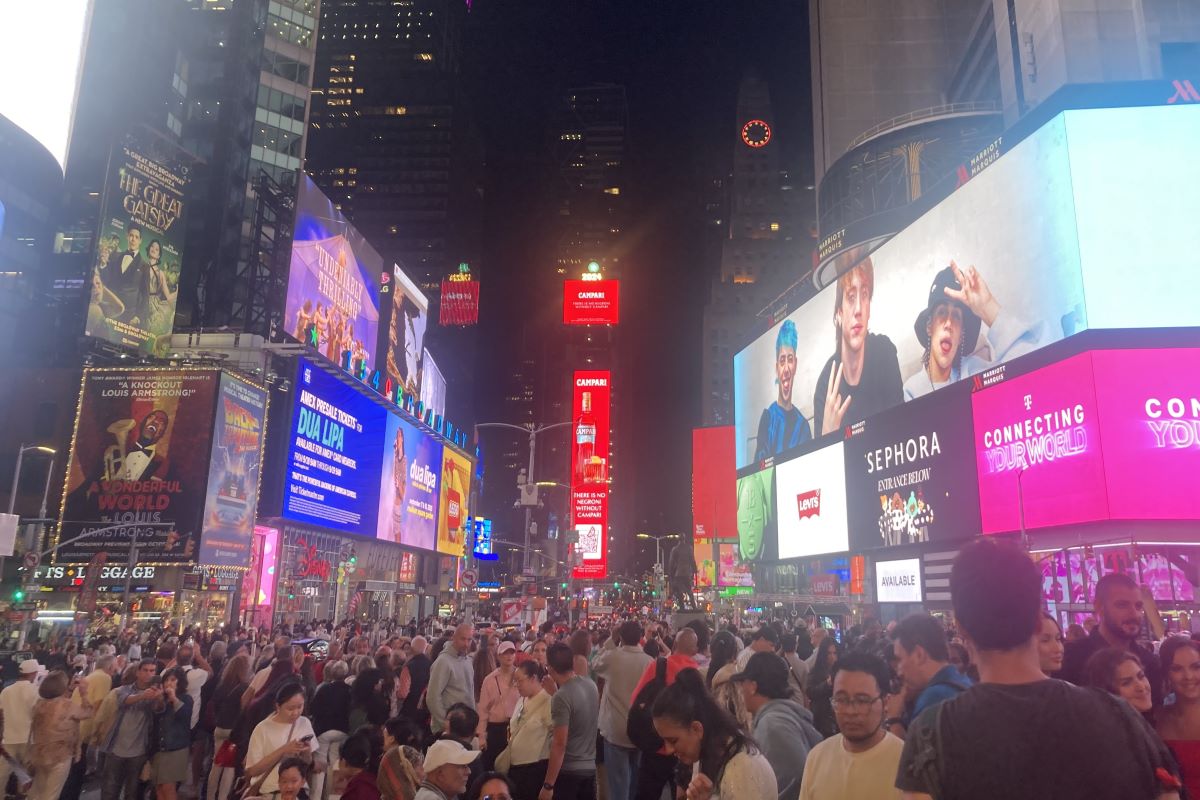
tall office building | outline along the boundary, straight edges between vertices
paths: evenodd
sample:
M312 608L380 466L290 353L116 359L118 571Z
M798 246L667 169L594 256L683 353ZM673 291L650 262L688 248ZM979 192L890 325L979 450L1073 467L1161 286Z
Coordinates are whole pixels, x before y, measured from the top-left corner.
M740 84L734 121L729 133L733 153L731 177L724 182L727 206L721 250L719 274L712 278L709 299L705 306L702 335L702 418L705 425L733 424L732 357L754 325L757 315L806 268L811 240L808 221L811 211L811 192L793 185L790 172L781 161L781 150L767 84L756 76L746 75Z
M954 170L1024 116L1058 94L1086 91L1089 85L1177 78L1200 74L1200 4L1154 0L1114 3L1101 0L934 0L898 0L886 4L815 0L809 4L814 108L814 156L818 182L819 230L822 238L819 283L825 283L850 260L886 240L920 212L919 200L936 184L953 180ZM1055 105L1077 102L1066 96Z
M469 5L457 0L323 0L305 170L388 262L398 263L430 301L430 320L426 341L453 391L447 399L449 417L464 422L472 418L475 329L450 329L437 326L441 280L466 262L477 277L480 273L483 182L482 144L476 127L464 101L459 72Z

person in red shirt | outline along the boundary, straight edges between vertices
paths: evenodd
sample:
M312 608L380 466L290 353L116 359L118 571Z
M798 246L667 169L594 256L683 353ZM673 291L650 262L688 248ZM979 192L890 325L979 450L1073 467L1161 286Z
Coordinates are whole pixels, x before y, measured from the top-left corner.
M674 796L674 770L676 762L675 756L668 754L664 746L657 754L643 753L637 783L636 800L658 800L665 785L672 784L672 796ZM666 658L666 686L672 685L680 671L687 669L700 669L694 657L698 651L698 639L695 630L683 627L676 635L672 654ZM643 687L654 679L657 667L657 660L649 664L635 688L632 697L637 698Z

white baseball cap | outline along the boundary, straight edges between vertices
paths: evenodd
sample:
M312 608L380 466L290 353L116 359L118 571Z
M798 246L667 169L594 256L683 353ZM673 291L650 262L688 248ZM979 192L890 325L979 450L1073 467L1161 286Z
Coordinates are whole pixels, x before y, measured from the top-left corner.
M20 673L24 675L37 673L42 671L42 665L35 659L26 659L21 662L19 669Z
M426 752L423 764L423 770L427 774L446 764L450 764L463 766L471 764L479 755L479 751L467 749L457 742L444 739L433 743Z
M498 647L498 654L503 654L509 652L514 652L516 649L515 645L510 641L507 640L500 643Z

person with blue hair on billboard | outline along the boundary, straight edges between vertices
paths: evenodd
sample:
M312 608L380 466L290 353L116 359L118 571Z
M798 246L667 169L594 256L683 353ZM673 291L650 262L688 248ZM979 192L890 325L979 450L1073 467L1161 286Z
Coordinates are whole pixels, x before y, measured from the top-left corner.
M921 370L904 382L904 400L908 401L1048 344L1050 340L1048 326L1021 320L1018 315L1004 312L982 276L973 265L962 271L952 259L949 266L939 271L931 284L926 308L919 313L913 329L924 350ZM982 323L989 326L985 339L990 357L975 353Z
M759 421L755 459L760 461L770 456L776 455L812 439L810 424L792 402L792 390L796 372L798 339L795 323L791 320L784 320L777 335L775 350L775 368L777 391L777 399L763 411Z

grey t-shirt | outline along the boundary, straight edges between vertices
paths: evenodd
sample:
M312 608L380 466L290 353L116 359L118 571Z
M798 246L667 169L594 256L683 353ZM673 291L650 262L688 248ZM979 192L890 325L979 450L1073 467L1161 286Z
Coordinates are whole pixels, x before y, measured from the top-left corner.
M118 708L119 719L113 732L109 752L117 757L126 758L138 757L147 755L148 736L152 714L152 704L148 702L138 702L131 706L124 706L124 714ZM127 698L138 691L133 685L120 688L117 697L118 703L123 705Z
M588 774L596 772L596 743L598 728L599 695L596 685L589 679L577 675L562 685L553 696L551 702L551 716L554 727L568 726L568 733L565 754L561 772L575 774Z

